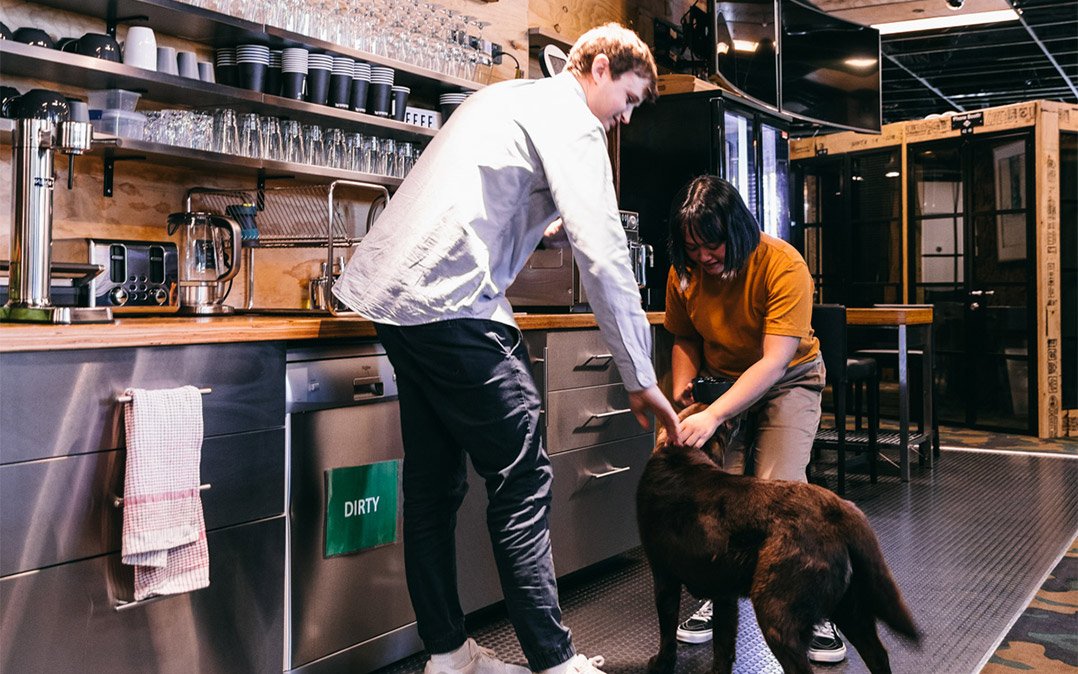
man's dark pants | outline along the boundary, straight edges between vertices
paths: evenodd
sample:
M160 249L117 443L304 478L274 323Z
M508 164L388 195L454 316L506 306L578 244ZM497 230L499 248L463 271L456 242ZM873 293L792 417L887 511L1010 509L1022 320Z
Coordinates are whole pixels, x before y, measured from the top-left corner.
M430 653L450 652L463 644L467 636L457 591L455 536L456 513L467 490L465 454L484 481L488 497L487 523L509 616L531 669L537 671L562 663L574 655L569 630L562 625L549 539L548 522L552 468L539 433L540 400L521 333L517 328L487 319L457 319L416 326L375 325L397 377L405 457L403 470L405 562L408 585L421 639Z

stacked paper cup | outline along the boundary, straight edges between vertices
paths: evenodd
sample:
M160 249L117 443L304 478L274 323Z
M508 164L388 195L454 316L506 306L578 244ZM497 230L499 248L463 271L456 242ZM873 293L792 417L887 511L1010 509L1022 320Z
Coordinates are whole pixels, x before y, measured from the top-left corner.
M392 94L392 89L394 82L394 72L392 68L371 65L371 78L368 111L378 116L387 117L391 114Z
M239 86L255 91L262 92L266 72L269 68L270 58L269 48L262 45L240 45L236 48L236 59L239 75Z
M333 67L333 57L328 54L321 54L311 53L308 58L307 91L306 100L311 103L325 105L328 99L330 75Z
M281 96L296 100L303 100L304 86L308 71L308 63L309 55L308 50L301 48L284 48L282 52L282 87Z
M439 96L439 102L442 115L442 119L443 123L448 120L450 116L464 100L468 95L468 93L444 93Z
M370 64L360 61L355 61L351 93L350 107L352 111L367 112L367 97L371 76L371 68Z
M351 58L346 57L334 56L330 80L329 104L336 108L349 109L351 91L355 68L355 61Z
M236 72L236 56L234 47L216 49L216 78L219 83L230 86L236 86L237 79Z
M281 94L282 72L282 50L270 50L269 57L269 68L267 72L263 89L263 93L277 96Z

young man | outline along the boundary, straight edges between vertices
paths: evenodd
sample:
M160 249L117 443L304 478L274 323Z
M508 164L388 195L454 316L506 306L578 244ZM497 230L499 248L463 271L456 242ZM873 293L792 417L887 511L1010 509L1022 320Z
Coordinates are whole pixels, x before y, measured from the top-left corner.
M454 539L455 515L466 490L465 455L485 482L488 499L487 521L509 616L532 671L554 674L596 673L603 660L575 654L568 629L561 623L547 523L552 471L538 429L540 402L521 335L504 293L556 217L573 249L592 308L629 393L630 406L643 426L651 410L674 438L680 438L676 415L657 387L651 360L650 327L642 310L619 217L606 146L606 131L629 120L634 107L655 97L656 68L648 48L634 33L612 23L582 35L571 51L565 72L546 80L501 82L471 95L431 143L351 259L333 292L346 304L373 322L397 374L405 455L403 473L406 576L421 638L431 655L425 674L526 674L525 668L505 664L467 637L457 591Z
M675 214L670 220L669 245L672 265L667 284L665 326L675 337L671 360L674 398L682 407L692 403L691 379L699 375L717 376L736 381L730 389L703 411L682 420L686 445L702 446L724 422L740 424L724 454L724 470L766 479L805 481L814 436L820 420L825 373L818 342L811 329L813 281L802 256L788 243L761 233L757 222L732 184L713 175L695 178L675 200ZM811 661L838 662L845 658L846 648L829 620L817 626L808 654ZM692 617L678 626L677 639L690 643L704 643L712 638L713 604L707 600Z

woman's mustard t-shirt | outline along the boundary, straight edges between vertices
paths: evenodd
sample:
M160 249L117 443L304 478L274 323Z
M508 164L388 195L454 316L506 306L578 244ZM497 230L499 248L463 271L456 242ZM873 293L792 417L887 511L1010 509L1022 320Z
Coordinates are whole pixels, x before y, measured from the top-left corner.
M730 280L692 268L688 286L682 291L675 269L671 268L667 282L665 328L676 336L699 338L703 344L704 369L712 375L735 379L762 357L764 334L800 337L800 342L788 368L810 361L819 353L819 344L811 329L811 318L813 299L813 281L805 262L795 248L780 239L761 233L760 243L743 268Z

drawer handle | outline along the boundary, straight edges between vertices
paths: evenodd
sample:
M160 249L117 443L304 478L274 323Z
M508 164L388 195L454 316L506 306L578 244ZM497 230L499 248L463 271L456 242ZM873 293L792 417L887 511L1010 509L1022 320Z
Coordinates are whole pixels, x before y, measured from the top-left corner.
M622 409L613 410L601 413L596 413L589 416L581 426L581 428L586 427L594 420L603 421L618 416L632 413L631 409L628 408Z
M582 363L580 367L583 368L593 367L597 369L601 368L605 368L609 365L613 358L613 354L607 353L605 354L596 354L589 357ZM593 361L603 361L594 364Z
M610 477L622 473L627 472L631 470L631 466L626 466L624 467L616 467L610 470L600 473L593 473L588 475L588 480L598 480Z
M121 395L116 397L116 402L121 403L128 403L132 402L132 397L125 395ZM212 387L203 387L198 389L202 395L208 395L212 393Z
M140 600L128 601L120 601L113 609L118 612L129 610L162 600L182 595L170 594L167 595L159 595Z
M124 498L117 496L113 498L113 506L118 508L123 507L124 503ZM211 484L208 483L199 485L198 490L203 491L209 490L211 488Z
M376 376L353 378L353 400L359 400L365 397L379 397L384 395L384 382L380 376Z

